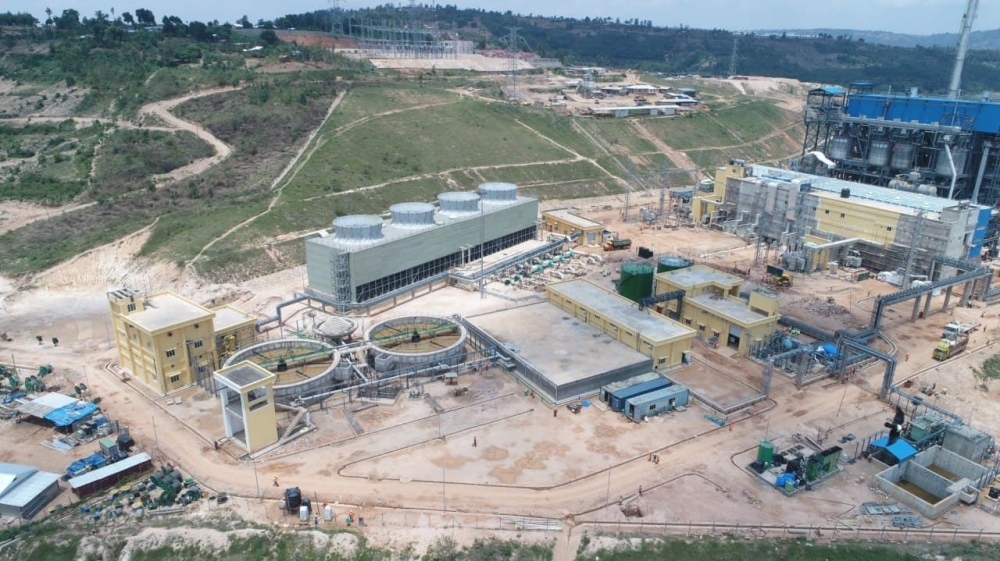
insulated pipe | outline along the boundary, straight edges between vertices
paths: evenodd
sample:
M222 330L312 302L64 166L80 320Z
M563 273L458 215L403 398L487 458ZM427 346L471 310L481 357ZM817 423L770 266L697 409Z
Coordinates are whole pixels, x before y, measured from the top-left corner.
M993 145L989 142L983 142L983 152L975 184L973 193L971 197L972 202L978 202L978 195L985 171L990 150Z
M968 0L963 17L959 35L959 39L956 56L948 92L948 99L958 100L961 83L961 78L973 24L978 8L979 0Z
M944 144L945 151L948 161L951 172L951 180L949 192L948 197L949 200L953 199L956 181L957 179L957 171L955 167L953 157L950 148L948 144Z

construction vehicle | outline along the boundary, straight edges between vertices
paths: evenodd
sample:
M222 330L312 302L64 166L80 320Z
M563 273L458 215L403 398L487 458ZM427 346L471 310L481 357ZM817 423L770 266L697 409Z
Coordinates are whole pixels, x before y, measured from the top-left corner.
M791 287L793 283L793 279L792 275L786 272L783 272L779 274L772 277L772 281L775 286L780 287Z
M630 248L632 243L630 239L625 239L615 238L605 242L603 248L606 251L624 250Z
M942 339L949 339L958 335L968 335L978 330L982 323L962 323L955 321L945 324L942 334Z
M955 335L950 338L942 339L935 348L932 354L933 358L939 361L943 361L956 355L961 352L967 347L969 340L969 335L964 333Z

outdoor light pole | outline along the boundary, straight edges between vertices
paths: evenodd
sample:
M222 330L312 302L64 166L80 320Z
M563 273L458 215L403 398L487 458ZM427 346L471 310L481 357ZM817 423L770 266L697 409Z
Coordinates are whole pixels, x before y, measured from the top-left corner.
M479 203L481 216L480 225L480 267L479 286L481 297L481 299L485 299L484 268L485 270L485 207L483 202L481 199Z
M256 493L255 497L259 502L261 495L259 484L258 476L256 468L256 460L253 458L250 459L254 474Z
M605 507L607 507L610 503L610 494L611 472L611 467L609 464L608 471L607 489L606 498L606 502Z

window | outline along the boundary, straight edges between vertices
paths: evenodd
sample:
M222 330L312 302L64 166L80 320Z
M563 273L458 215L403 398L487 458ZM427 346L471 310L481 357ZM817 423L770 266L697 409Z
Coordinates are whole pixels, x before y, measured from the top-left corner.
M170 337L172 337L172 332L167 332L167 336Z
M166 356L167 358L171 358L175 356L176 352L176 350L174 349L170 349L166 351Z
M203 341L199 340L194 342L194 348L202 348L203 344Z
M658 364L662 364L661 365L666 363L666 358L664 357L665 358L661 358L658 360Z
M171 384L175 384L179 382L180 380L180 375L178 374L174 375L169 378Z
M699 329L700 331L704 331L706 330L706 326L703 324L699 324Z
M691 318L686 318L688 317L684 318L684 321L686 325L692 325L692 321Z
M656 406L656 404L651 404L649 407L649 411L655 410Z
M130 312L134 312L136 309L136 304L134 303L129 303L127 306L127 311Z
M829 214L829 210L824 210L824 214L828 214L827 215Z
M721 334L717 331L714 331L713 329L712 334L713 332L713 337L719 337L720 335Z
M886 231L889 232L893 231L891 226L890 227L886 227Z
M845 214L844 213L840 213L840 218L845 218Z

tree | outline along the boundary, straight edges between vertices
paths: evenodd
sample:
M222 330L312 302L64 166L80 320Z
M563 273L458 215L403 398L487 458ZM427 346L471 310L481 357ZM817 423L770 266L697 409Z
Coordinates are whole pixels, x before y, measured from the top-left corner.
M985 360L982 364L980 368L971 367L971 368L976 379L979 380L981 389L988 391L988 381L996 379L1000 379L1000 354L996 354Z
M46 6L45 10L46 16L47 14L46 26L50 26L53 24L52 15L52 9Z
M135 21L131 13L126 11L126 12L122 13L122 19L126 24L130 26L134 26L135 22Z
M265 45L272 46L280 42L280 40L274 31L270 29L265 29L260 35L260 39Z
M80 26L79 11L72 9L64 9L61 16L60 16L55 19L56 28L64 30L72 30Z
M147 25L151 26L156 24L156 19L152 11L142 8L140 8L135 10L135 16L137 20L140 25Z
M243 15L237 22L243 29L252 29L253 25L249 20L247 15Z

